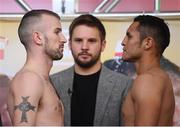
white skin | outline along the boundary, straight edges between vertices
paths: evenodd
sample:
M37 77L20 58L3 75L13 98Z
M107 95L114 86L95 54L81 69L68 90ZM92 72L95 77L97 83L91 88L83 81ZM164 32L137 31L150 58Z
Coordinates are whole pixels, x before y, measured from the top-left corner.
M62 33L61 23L59 19L51 15L43 14L38 26L38 22L34 27L30 27L30 29L33 29L31 35L31 40L27 49L27 58L26 62L24 66L15 76L12 81L10 86L10 90L8 100L8 106L13 123L13 125L28 125L30 126L35 125L39 125L43 126L47 125L51 126L56 125L61 126L64 122L64 111L62 103L60 99L57 95L54 88L51 83L49 79L49 73L53 63L53 60L57 60L62 58L63 54L64 43L67 41ZM29 103L28 106L24 104L20 106L25 100ZM27 107L31 105L31 108ZM23 116L23 112L26 114Z
M97 28L95 27L91 27L84 25L78 25L80 26L76 26L72 34L72 38L69 42L69 46L71 50L73 56L75 60L75 69L76 73L78 73L82 75L87 75L92 74L98 71L101 67L101 59L100 61L101 52L103 52L106 44L105 40L101 40L100 34ZM82 67L85 66L87 67Z
M122 112L123 116L124 124L127 125L150 125L148 126L155 125L173 125L173 116L175 104L173 91L172 86L170 79L166 73L160 67L160 55L157 55L157 49L155 45L156 43L152 37L147 37L140 42L140 34L137 28L139 24L138 22L133 22L130 26L127 31L126 35L122 43L123 47L123 54L122 58L126 61L131 61L135 63L137 74L137 76L134 81L133 85L128 94L123 104Z

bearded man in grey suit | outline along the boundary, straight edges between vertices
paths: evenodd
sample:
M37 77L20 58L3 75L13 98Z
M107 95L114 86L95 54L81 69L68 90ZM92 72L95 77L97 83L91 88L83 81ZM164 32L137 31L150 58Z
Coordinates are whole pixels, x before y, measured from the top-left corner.
M131 86L132 80L124 75L114 72L103 66L100 57L105 48L106 42L105 38L106 32L104 27L100 20L93 16L88 14L85 14L75 18L70 26L69 31L70 38L69 41L69 45L75 62L74 66L71 67L66 70L57 73L52 75L51 79L58 93L61 98L64 105L65 113L65 125L74 125L78 126L82 125L91 126L106 126L121 125L121 107L123 100Z

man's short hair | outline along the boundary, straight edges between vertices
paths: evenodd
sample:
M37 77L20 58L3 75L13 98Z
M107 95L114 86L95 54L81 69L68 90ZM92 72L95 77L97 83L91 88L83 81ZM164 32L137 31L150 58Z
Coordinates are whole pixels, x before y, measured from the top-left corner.
M75 28L80 25L84 25L92 27L96 27L98 30L100 34L101 40L101 41L105 40L106 34L105 28L104 27L100 20L94 16L89 14L86 14L82 15L74 19L69 28L69 32L70 40L72 39L72 35Z
M162 54L166 48L167 47L168 47L170 40L170 34L169 29L167 25L164 21L163 19L153 16L147 15L141 15L139 16L138 16L134 18L134 22L139 22L139 25L138 30L140 33L140 40L142 41L144 39L149 36L152 37L155 41L156 42L156 46L161 56Z
M26 13L23 17L21 21L18 29L18 34L21 42L26 48L26 46L28 42L28 40L29 42L31 38L30 38L32 33L32 29L30 28L34 27L32 26L37 24L39 23L42 16L44 14L53 16L59 19L60 21L60 16L57 14L51 11L43 9L38 9L40 10L32 10Z

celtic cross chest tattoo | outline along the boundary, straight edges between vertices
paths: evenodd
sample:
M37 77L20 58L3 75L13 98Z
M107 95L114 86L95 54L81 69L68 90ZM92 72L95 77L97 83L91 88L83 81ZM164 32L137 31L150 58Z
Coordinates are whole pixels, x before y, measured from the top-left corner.
M14 108L14 110L19 109L21 112L22 110L21 123L24 122L28 123L26 122L28 122L27 118L26 114L27 116L26 112L31 111L29 110L35 111L35 106L31 105L30 101L29 103L28 100L29 96L25 97L22 97L22 101L23 100L19 105L15 105Z

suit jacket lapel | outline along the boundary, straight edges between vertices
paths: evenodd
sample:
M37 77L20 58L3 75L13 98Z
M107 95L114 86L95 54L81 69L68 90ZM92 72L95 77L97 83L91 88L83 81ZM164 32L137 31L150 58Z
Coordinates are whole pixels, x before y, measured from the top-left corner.
M64 83L64 84L60 84L65 86L63 88L61 92L62 92L61 97L63 101L64 105L66 105L66 107L64 107L65 111L65 113L63 114L65 114L64 118L65 122L65 125L69 125L70 127L71 123L71 98L73 87L72 89L73 85L74 70L74 66L72 67L69 69L68 69L66 73L64 73L61 80L63 80L62 83ZM63 85L65 84L67 85Z
M101 125L101 122L103 118L106 108L107 105L113 88L114 83L113 85L113 79L111 79L111 75L110 75L108 70L107 72L107 68L105 68L102 64L102 69L100 74L100 78L99 80L97 92L96 103L95 114L94 121L94 125Z

